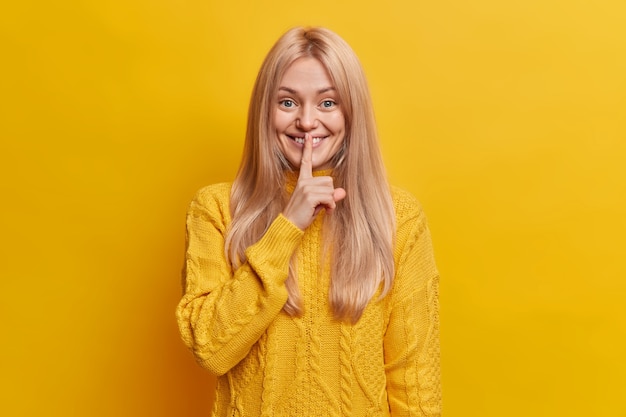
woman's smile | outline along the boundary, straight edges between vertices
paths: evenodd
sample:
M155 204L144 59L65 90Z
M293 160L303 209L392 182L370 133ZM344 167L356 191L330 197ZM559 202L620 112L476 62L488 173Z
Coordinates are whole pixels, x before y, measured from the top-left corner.
M297 144L301 146L303 146L305 141L303 136L296 136L289 135L287 136ZM312 142L313 148L320 144L321 141L328 138L328 136L321 136L323 137L317 136L312 136Z

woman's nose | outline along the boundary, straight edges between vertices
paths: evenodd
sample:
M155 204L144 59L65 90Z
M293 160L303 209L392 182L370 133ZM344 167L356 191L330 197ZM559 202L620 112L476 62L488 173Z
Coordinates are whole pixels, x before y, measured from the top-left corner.
M315 109L310 106L302 106L297 116L296 123L296 127L304 131L308 131L312 130L316 128L319 122L316 114Z

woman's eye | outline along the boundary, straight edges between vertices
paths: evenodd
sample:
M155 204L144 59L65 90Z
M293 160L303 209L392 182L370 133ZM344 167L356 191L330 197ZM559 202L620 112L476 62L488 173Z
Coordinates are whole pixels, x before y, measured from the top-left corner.
M322 103L322 107L325 108L332 108L335 104L335 102L331 100L324 100Z
M291 108L295 106L295 104L293 101L293 100L288 99L284 99L279 102L282 106L287 108Z

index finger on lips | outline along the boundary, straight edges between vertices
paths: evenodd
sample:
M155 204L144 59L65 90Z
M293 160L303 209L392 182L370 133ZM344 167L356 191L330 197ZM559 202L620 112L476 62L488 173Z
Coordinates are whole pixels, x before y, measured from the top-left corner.
M304 143L301 160L299 178L312 178L312 140L311 135L307 133L304 138Z

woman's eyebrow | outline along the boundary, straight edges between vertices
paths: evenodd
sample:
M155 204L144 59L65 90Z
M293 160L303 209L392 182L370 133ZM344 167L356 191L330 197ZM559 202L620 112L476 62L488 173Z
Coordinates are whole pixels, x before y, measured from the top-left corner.
M297 94L297 91L291 88L283 86L281 86L280 88L279 86L279 91L285 91L291 94ZM323 94L330 91L334 91L337 90L333 87L326 87L317 91L317 94Z
M318 90L318 94L323 94L330 91L333 91L337 90L333 87L328 87Z
M286 87L279 87L279 91L285 91L291 94L296 94L298 93L294 90L290 88Z

